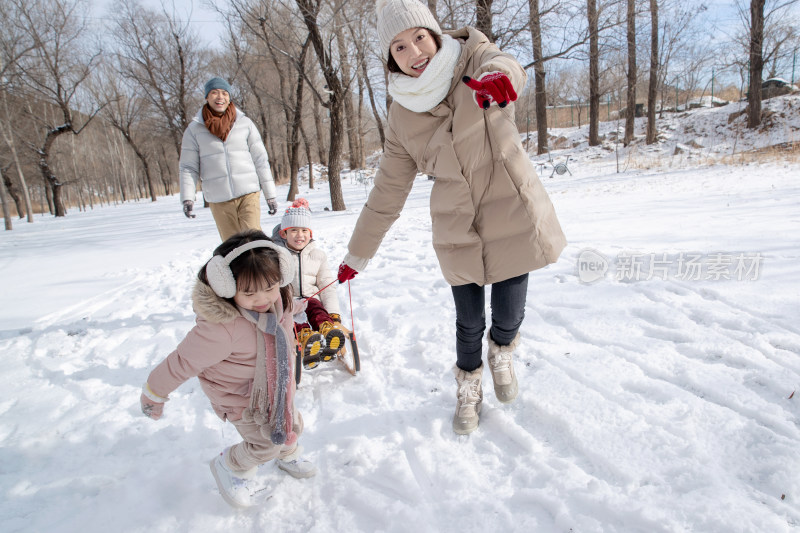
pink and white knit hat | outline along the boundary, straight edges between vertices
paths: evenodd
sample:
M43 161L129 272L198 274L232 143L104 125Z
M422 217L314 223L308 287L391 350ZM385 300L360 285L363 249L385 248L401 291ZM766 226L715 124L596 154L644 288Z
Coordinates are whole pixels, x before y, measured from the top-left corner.
M303 228L308 228L311 232L311 212L307 200L303 198L298 198L293 203L285 212L281 222L281 231L294 227Z

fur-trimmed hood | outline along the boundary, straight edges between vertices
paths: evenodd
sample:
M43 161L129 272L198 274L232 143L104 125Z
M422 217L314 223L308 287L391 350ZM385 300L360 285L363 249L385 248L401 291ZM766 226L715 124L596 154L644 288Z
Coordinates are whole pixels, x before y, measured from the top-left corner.
M200 280L196 280L192 295L193 308L196 314L201 318L212 323L225 323L230 322L241 315L234 305L219 296L212 290L210 286Z

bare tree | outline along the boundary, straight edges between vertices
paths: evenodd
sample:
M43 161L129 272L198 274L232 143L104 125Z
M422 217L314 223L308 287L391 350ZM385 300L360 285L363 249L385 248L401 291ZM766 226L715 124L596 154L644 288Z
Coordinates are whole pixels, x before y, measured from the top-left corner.
M141 88L145 97L160 114L162 127L170 135L176 154L180 154L182 136L199 102L192 94L195 88L201 86L203 74L207 65L208 51L202 47L196 35L190 30L187 22L181 22L177 13L157 12L143 7L138 0L122 0L115 5L115 23L112 29L121 68L124 76L138 84Z
M145 128L143 124L147 107L146 101L142 94L141 87L136 84L124 85L124 79L118 76L118 71L107 68L104 74L100 90L102 95L101 99L108 103L104 109L104 119L120 133L133 151L141 164L145 175L145 181L151 201L155 202L157 198L150 165L144 149L144 138L139 138L144 132Z
M345 119L349 151L349 169L359 168L362 158L356 116L353 104L353 92L351 87L355 77L352 73L348 55L348 48L345 36L342 12L344 8L342 5L336 5L334 12L334 33L337 45L340 75L344 92L343 99L343 108Z
M377 127L381 147L383 147L385 140L385 136L382 119L376 101L373 86L369 73L368 56L369 58L366 32L364 30L365 25L364 20L368 18L366 11L362 13L362 20L357 20L349 19L347 23L352 42L355 46L360 79L364 84L366 88L372 113ZM367 8L371 12L372 6ZM362 148L362 157L364 156Z
M10 0L19 12L21 27L34 46L30 55L19 62L22 83L45 103L52 104L58 111L59 117L49 121L38 116L33 116L42 126L43 137L35 149L39 157L39 170L52 195L54 215L58 217L67 215L62 196L62 187L65 183L54 172L51 162L51 150L56 139L65 133L80 134L103 106L96 106L93 112L76 120L76 113L72 110L77 101L77 94L83 87L95 64L100 51L89 49L85 41L87 20L82 11L86 8L81 0Z
M636 96L637 67L636 62L636 27L635 23L636 15L636 0L627 0L627 12L626 16L627 26L627 57L628 61L627 76L626 106L625 125L625 132L623 140L623 144L627 146L633 141L634 135Z
M590 45L589 50L589 138L588 142L590 146L596 146L600 144L599 133L600 84L599 65L599 36L598 21L597 0L587 0L587 14Z
M2 205L4 215L5 229L6 231L13 230L13 225L12 218L9 207L6 194L6 186L7 180L6 175L9 165L4 167L0 168L0 190L0 205Z
M554 0L549 2L537 0L528 0L529 12L529 25L532 45L533 61L523 67L527 69L534 67L534 84L535 110L537 126L537 153L542 154L548 151L547 132L547 116L546 109L548 101L546 85L546 75L545 64L555 59L585 57L584 45L590 40L587 21L588 17L577 3ZM552 25L548 32L559 37L547 40L551 51L546 51L544 47L544 18L557 20L557 24ZM614 19L598 25L597 34L601 33L605 30L618 24Z
M30 194L17 150L15 137L12 132L10 115L8 107L8 94L19 76L18 62L35 47L26 32L22 31L18 20L19 12L9 3L0 3L0 88L3 100L3 115L0 121L0 131L6 144L10 151L20 181L28 224L34 221L31 203ZM11 187L11 181L6 171L4 175L6 186L16 203L18 214L22 219L23 213Z
M322 6L322 0L296 0L304 21L308 29L313 46L326 82L329 98L326 104L330 114L330 142L328 160L328 176L332 206L333 211L340 211L346 209L342 193L340 173L343 130L342 116L345 93L344 87L338 76L337 70L333 62L330 47L326 47L317 19L319 13Z
M648 92L648 102L646 143L651 144L655 143L657 134L656 125L656 105L658 82L658 67L659 69L658 54L659 47L658 40L658 34L659 30L658 21L658 0L650 0L651 30L650 65Z
M476 28L484 34L492 43L495 39L493 32L493 21L492 10L493 0L476 0Z
M764 63L763 59L764 17L765 0L750 0L750 36L749 59L749 80L747 124L748 128L757 128L761 122L761 94L762 72Z
M300 146L299 135L302 129L303 105L304 88L305 84L303 80L307 53L311 42L308 37L302 47L300 56L297 63L298 74L296 83L294 103L295 101L294 114L291 126L291 136L289 140L290 152L290 174L293 187L290 188L287 200L294 201L298 191L299 158Z
M712 56L713 52L708 48L712 39L703 38L702 34L705 29L697 26L698 21L702 20L702 14L707 8L702 4L696 4L691 0L660 0L658 11L659 17L660 33L658 59L659 63L658 86L660 90L660 100L662 104L662 114L665 107L664 103L668 100L670 87L666 80L678 80L684 76L672 72L672 65L677 62L681 64L681 68L684 72L689 64L697 68L701 65L692 56ZM675 106L679 104L676 99Z
M545 86L545 80L546 76L544 55L542 45L541 14L539 10L539 0L529 0L530 26L534 63L534 76L535 110L537 129L537 154L543 154L548 151L547 132L547 96Z

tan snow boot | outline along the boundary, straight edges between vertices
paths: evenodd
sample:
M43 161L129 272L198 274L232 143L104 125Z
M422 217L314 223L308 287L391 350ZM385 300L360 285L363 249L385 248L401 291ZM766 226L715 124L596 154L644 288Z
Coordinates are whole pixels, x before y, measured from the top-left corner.
M513 366L512 357L513 353L519 342L520 336L518 332L511 344L507 346L498 346L491 338L491 336L488 337L488 361L493 381L495 394L498 400L503 403L510 403L515 399L518 393L518 385Z
M470 433L476 429L478 425L483 396L481 383L482 379L483 365L471 372L454 367L454 372L458 387L457 392L457 403L453 421L453 429L456 434L466 434Z

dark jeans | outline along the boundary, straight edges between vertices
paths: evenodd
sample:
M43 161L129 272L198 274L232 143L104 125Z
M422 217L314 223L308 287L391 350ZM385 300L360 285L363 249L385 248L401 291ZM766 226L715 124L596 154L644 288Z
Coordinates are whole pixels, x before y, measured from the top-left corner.
M466 371L476 370L481 364L483 339L486 324L484 287L476 284L451 286L456 310L456 339L457 367ZM528 273L491 285L491 323L490 334L493 341L500 346L507 346L514 340L524 318L528 278Z

